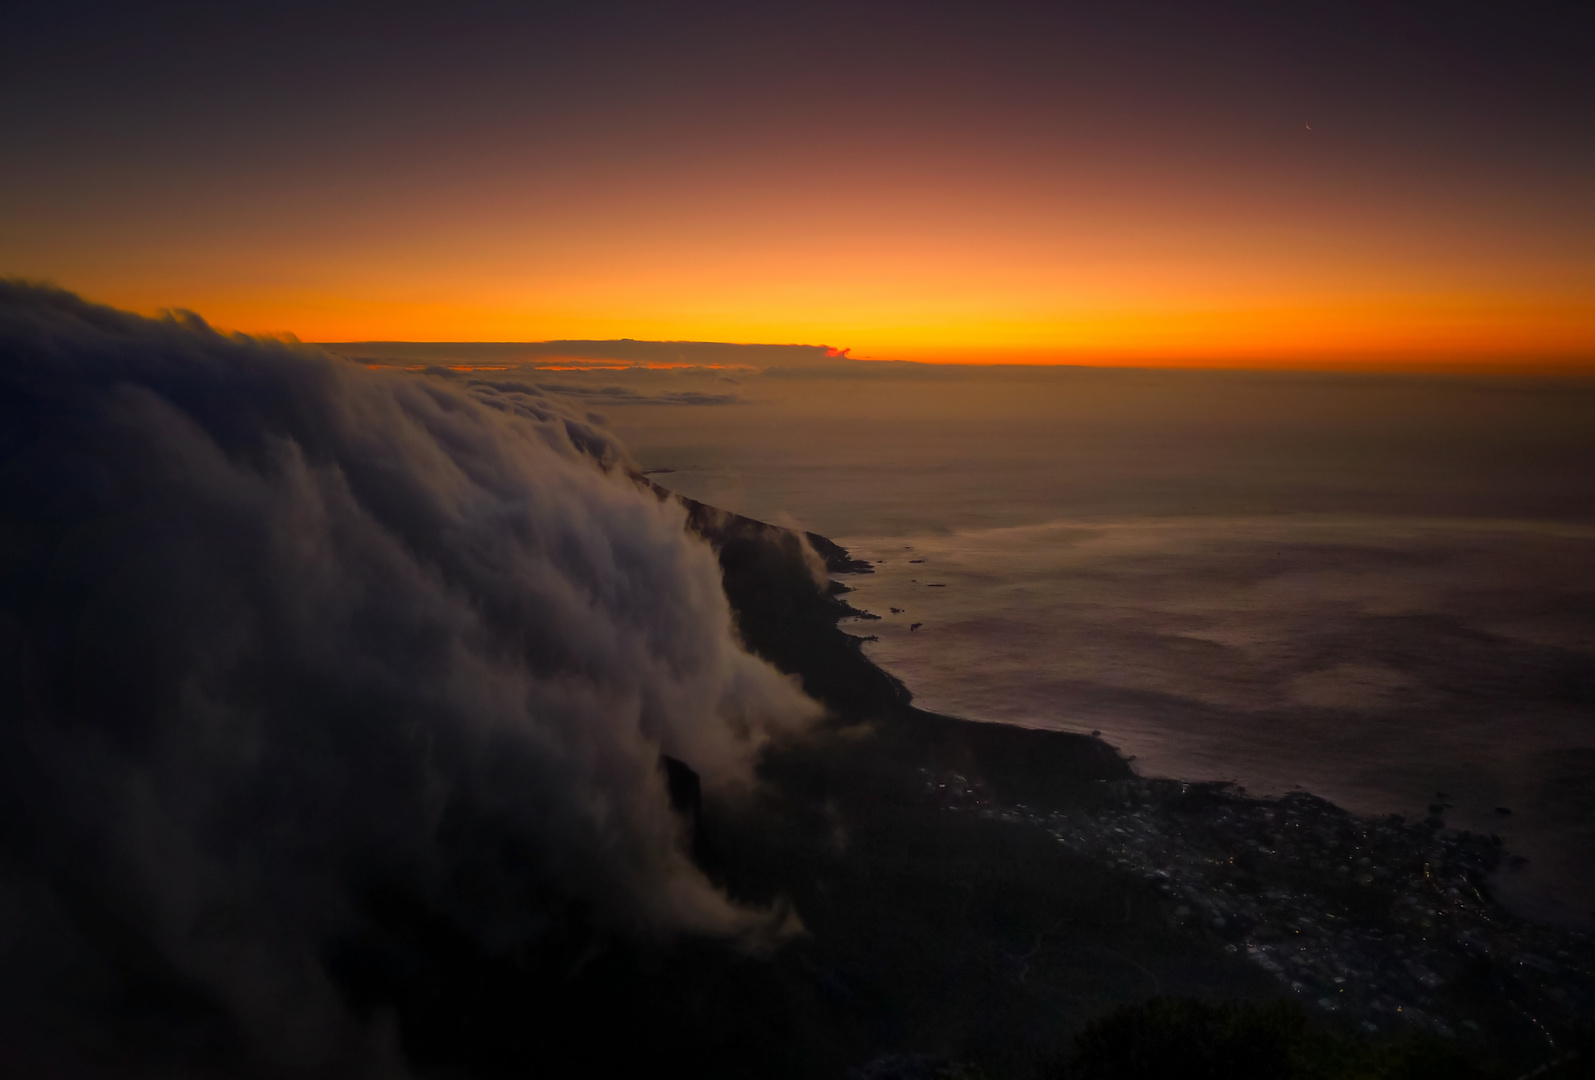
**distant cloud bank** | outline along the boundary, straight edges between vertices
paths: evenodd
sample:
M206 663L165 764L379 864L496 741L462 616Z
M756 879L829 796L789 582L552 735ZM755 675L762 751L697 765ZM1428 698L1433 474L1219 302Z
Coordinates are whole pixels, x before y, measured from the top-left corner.
M567 363L574 367L617 365L750 368L801 367L847 359L848 349L819 345L617 340L569 340L534 342L412 342L386 341L325 343L323 347L331 352L377 365L398 366L421 364L454 365L463 368L499 365L559 366Z

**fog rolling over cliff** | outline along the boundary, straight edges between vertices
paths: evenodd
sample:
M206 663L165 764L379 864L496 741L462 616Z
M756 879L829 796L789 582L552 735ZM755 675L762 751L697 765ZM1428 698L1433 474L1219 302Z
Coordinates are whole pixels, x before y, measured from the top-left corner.
M373 895L396 897L481 948L534 950L578 910L583 920L647 938L686 932L755 946L781 932L779 912L731 903L689 860L658 763L662 753L690 762L711 788L747 784L754 752L770 733L803 725L817 710L789 681L738 645L713 554L684 530L682 508L637 489L607 432L529 385L468 386L369 370L316 349L216 333L190 315L147 321L44 288L0 284L0 1019L9 1067L67 1070L124 1044L187 1048L197 1069L213 1054L266 1070L404 1071L379 1018L357 1016L333 972L349 943L382 939L369 920Z

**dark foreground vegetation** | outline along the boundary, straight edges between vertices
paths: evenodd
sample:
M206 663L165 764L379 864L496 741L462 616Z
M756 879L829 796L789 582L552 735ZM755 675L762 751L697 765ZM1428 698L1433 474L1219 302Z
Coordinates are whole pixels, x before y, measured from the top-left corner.
M1290 1003L1216 1003L1202 1000L1157 998L1122 1008L1092 1023L1077 1037L1070 1054L1041 1068L1045 1080L1150 1080L1173 1077L1200 1080L1475 1080L1514 1075L1498 1058L1477 1055L1449 1040L1430 1034L1408 1033L1375 1041L1352 1037L1312 1021L1303 1009ZM1554 1075L1574 1075L1571 1058L1565 1059Z
M1036 1080L1423 1080L1489 1080L1516 1075L1496 1060L1481 1059L1455 1044L1432 1035L1411 1034L1374 1041L1352 1037L1314 1022L1303 1009L1288 1002L1217 1002L1192 998L1156 998L1119 1008L1086 1026L1068 1051L1040 1064ZM977 1065L921 1055L895 1055L879 1059L853 1074L860 1080L990 1080ZM1539 1075L1578 1075L1571 1049Z

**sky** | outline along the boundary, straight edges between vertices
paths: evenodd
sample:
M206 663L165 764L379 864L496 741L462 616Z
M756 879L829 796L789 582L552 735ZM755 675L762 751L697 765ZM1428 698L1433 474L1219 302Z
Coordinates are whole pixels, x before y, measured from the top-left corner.
M825 344L856 357L930 361L1539 370L1595 368L1595 66L1587 63L1593 18L1577 3L671 4L101 4L55 0L10 4L0 45L0 274L45 281L136 312L191 308L222 327L316 340L521 341L618 338Z

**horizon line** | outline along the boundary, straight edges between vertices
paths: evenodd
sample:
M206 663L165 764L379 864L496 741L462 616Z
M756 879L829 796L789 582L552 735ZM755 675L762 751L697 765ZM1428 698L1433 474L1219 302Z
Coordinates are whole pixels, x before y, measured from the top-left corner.
M969 348L969 357L959 357L940 350L936 356L855 355L851 347L839 348L822 343L738 341L718 341L709 339L573 338L527 340L363 339L303 341L336 352L355 348L500 349L551 350L540 359L597 362L641 362L642 358L604 355L588 356L554 352L564 346L642 346L766 350L801 350L824 354L809 363L828 361L836 366L865 365L907 365L926 368L1044 369L1048 368L1217 371L1265 371L1364 374L1550 376L1595 376L1595 353L1509 353L1448 355L1444 353L1259 357L1198 355L1172 353L1125 356L1086 355L1063 358L1019 359L1014 354L1044 355L1054 350Z

